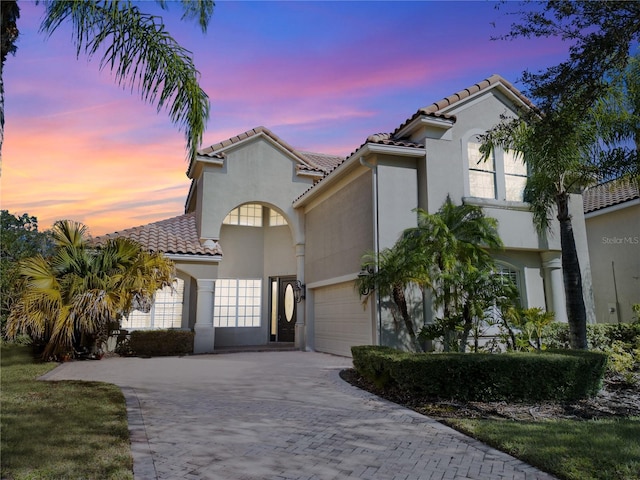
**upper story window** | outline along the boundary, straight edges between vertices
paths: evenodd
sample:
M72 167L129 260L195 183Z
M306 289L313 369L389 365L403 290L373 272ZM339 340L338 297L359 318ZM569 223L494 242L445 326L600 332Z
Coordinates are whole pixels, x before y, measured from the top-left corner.
M490 158L483 162L481 158L480 148L481 144L471 140L468 144L468 159L470 196L484 198L496 198L496 181L495 158L493 151Z
M275 210L274 209L270 209L269 220L269 226L280 226L287 225L287 221L286 221L285 217Z
M482 161L480 151L481 144L474 135L467 143L468 191L468 195L472 197L511 201L522 202L527 178L527 168L522 159L516 152L501 149L492 152L489 159Z
M223 221L223 224L232 225L262 227L263 223L263 209L262 205L256 204L244 204L232 210Z
M507 150L503 152L505 179L505 199L509 201L517 201L522 202L523 200L524 189L527 181L527 167L522 160L521 156L513 151Z

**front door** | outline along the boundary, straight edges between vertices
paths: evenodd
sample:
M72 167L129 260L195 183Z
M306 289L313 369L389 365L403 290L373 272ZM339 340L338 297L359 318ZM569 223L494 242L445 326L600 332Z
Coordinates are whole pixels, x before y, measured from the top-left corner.
M272 304L271 313L271 333L270 337L271 341L284 342L294 342L295 335L296 313L296 306L294 291L294 285L297 277L293 276L291 277L276 277L271 279L271 300Z

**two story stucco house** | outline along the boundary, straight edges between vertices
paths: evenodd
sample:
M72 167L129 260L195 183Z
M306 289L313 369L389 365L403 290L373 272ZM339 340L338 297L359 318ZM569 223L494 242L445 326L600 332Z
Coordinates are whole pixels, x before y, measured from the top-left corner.
M382 344L402 347L408 340L375 293L365 305L353 284L361 270L362 254L392 246L404 229L416 225L416 206L434 214L449 195L456 204L467 203L481 206L487 215L497 219L505 249L494 253L502 271L516 281L523 307L541 307L555 312L557 321L566 321L559 232L537 233L527 204L521 201L528 169L509 152L496 150L491 161L479 164L478 137L500 121L500 115L517 115L518 110L532 105L515 87L496 74L468 88L419 110L398 124L394 132L371 135L346 158L297 150L268 129L261 126L200 150L186 171L191 183L184 215L106 235L133 237L151 250L163 252L175 261L178 279L176 290L160 292L150 314L135 312L125 322L123 328L187 328L195 330L195 353L206 353L223 346L264 345L274 342L292 342L299 348L350 356L351 345ZM592 306L591 281L582 199L578 196L571 201L571 211L584 282L585 301ZM433 314L427 301L420 322L429 322Z

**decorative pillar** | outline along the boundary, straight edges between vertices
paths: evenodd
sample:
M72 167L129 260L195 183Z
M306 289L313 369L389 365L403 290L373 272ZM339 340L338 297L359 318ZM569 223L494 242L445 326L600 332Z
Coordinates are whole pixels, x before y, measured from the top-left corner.
M555 312L555 321L560 322L567 323L568 319L566 311L566 304L562 266L561 252L541 252L542 264L544 272L544 282L545 294L547 305L547 310Z
M212 353L214 350L215 331L213 322L214 290L215 280L207 279L197 279L197 301L196 322L194 326L195 335L194 342L194 353Z
M305 328L305 318L306 300L303 298L296 308L297 308L295 329L295 348L304 351L306 347ZM296 244L295 249L297 272L297 278L303 285L303 295L304 291L304 266L305 244Z

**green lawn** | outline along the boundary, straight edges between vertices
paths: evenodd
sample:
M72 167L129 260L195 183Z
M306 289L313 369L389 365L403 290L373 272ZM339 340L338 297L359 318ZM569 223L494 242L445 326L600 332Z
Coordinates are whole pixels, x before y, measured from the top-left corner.
M555 420L532 422L519 422L508 420L490 420L450 419L446 422L455 428L543 470L551 473L562 479L575 480L640 480L640 417L586 421L570 420Z
M29 348L3 345L0 350L1 358L1 475L3 480L76 479L112 480L133 478L125 400L120 390L115 386L103 383L66 381L56 382L39 382L35 379L57 365L35 362L31 357Z

